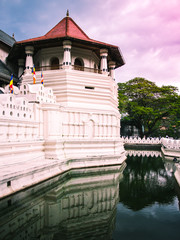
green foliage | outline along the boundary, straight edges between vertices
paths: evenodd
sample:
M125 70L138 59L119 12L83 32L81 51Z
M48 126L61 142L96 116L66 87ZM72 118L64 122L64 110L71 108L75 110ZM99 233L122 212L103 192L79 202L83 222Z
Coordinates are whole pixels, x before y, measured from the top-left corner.
M180 126L180 97L177 92L179 90L173 86L165 86L159 87L154 83L143 78L135 78L125 83L118 83L119 109L121 113L126 113L129 119L138 129L141 137L146 136L156 136L164 134L171 136L172 134L176 135Z

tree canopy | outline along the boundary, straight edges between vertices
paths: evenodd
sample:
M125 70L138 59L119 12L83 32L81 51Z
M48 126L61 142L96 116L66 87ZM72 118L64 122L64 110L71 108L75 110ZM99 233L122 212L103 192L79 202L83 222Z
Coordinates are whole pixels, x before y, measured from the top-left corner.
M170 85L166 86L158 87L155 83L150 81L143 78L135 78L125 83L118 83L118 87L119 107L120 112L125 114L124 119L131 122L139 131L140 137L147 136L156 136L160 134L166 134L170 135L175 134L178 132L180 125L180 97L178 94L178 88Z

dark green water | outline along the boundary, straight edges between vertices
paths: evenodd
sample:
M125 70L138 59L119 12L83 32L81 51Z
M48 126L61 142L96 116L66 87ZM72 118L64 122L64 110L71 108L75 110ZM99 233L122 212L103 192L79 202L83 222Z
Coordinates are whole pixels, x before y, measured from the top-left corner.
M112 166L95 168L77 169L70 171L41 184L4 199L0 200L0 240L64 240L69 239L74 240L78 239L129 240L153 240L180 239L180 219L179 202L178 198L179 190L173 175L174 163L163 162L161 157L150 157L138 155L138 157L127 157L126 163L122 166Z
M161 157L133 156L128 156L126 161L128 165L124 171L124 176L120 184L120 201L117 206L117 210L115 230L113 234L113 239L131 240L141 240L139 239L154 240L167 240L171 239L176 240L180 239L180 216L178 195L179 189L175 180L172 171L165 170L173 163L163 162Z

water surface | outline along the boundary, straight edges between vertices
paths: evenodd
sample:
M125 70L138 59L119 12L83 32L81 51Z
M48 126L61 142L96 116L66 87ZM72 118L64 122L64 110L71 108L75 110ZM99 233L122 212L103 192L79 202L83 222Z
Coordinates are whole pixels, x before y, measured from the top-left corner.
M111 166L95 168L75 169L67 172L33 187L3 199L0 202L0 240L33 240L37 239L42 240L82 240L86 239L119 240L153 240L180 239L180 221L179 202L178 197L179 189L174 178L173 172L174 166L172 162L164 162L158 153L154 158L152 153L147 155L143 150L142 154L139 152L133 156L128 156L126 162L123 166Z
M116 224L113 234L113 239L128 240L144 239L149 240L159 240L180 239L180 218L178 194L179 188L177 184L172 171L173 167L168 167L174 163L167 162L163 162L161 157L150 157L140 155L138 156L128 156L126 161L127 165L124 171L122 180L120 183L119 191L120 201L117 206Z

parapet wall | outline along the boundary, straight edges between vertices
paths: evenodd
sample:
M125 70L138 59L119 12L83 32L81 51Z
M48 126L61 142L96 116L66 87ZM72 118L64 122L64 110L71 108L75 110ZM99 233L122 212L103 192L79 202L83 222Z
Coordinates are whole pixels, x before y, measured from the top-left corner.
M149 138L151 137L145 138L135 137L129 136L131 137L122 137L124 143L127 144L125 143L130 144L128 143L135 144L161 144L161 139L159 138Z
M129 136L131 137L121 137L121 138L126 145L126 143L131 144L129 143L136 144L160 144L166 148L171 149L175 149L179 150L180 148L180 139L178 140L173 139L169 138L150 138L152 137L145 138L135 137Z
M0 94L0 136L1 140L0 145L0 197L3 197L48 179L71 169L86 167L94 167L118 164L122 164L126 158L122 140L120 138L120 116L117 111L101 110L88 108L62 106L61 103L57 103L52 90L44 87L40 84L31 85L23 83L19 89L14 86L14 94L9 94L9 87L5 87L4 94Z
M167 138L162 138L161 143L162 145L161 150L163 154L165 157L165 158L169 159L173 159L175 157L179 159L180 159L180 140L169 139Z
M36 106L33 104L28 103L27 99L23 97L15 97L14 95L10 94L1 94L0 97L0 134L1 142L14 141L29 140L27 139L32 140L32 139L37 140L39 137L38 123L36 120L35 115L35 111L34 111Z
M142 149L144 146L149 148L152 147L157 147L155 146L161 147L161 150L164 156L168 158L180 157L180 140L177 140L169 138L142 138L142 139L139 137L121 137L122 141L123 141L125 146L127 147L131 146L132 147L139 147Z
M161 141L162 146L167 149L178 150L180 150L180 140L171 139L167 138L162 138Z
M25 141L29 140L33 141L42 140L43 138L43 113L41 105L49 103L53 104L56 102L53 93L51 89L45 89L43 85L35 85L23 84L20 88L14 87L14 94L9 94L9 88L7 85L5 89L5 94L0 94L0 132L1 142L21 141Z

